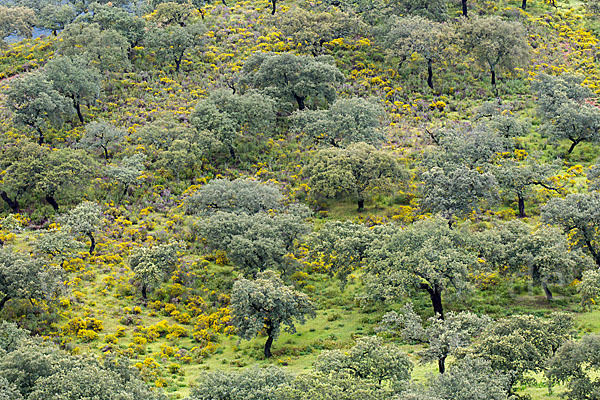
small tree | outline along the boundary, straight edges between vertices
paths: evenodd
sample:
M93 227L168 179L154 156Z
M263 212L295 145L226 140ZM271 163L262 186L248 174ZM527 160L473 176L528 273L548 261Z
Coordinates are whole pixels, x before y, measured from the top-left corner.
M493 369L505 373L509 378L508 386L511 391L515 383L522 380L526 372L542 372L546 363L551 358L564 342L571 338L573 334L573 318L567 314L555 313L547 320L529 315L518 315L500 320L493 324L482 334L480 338L470 351L474 356L489 360Z
M90 240L89 254L92 255L94 251L96 243L94 233L98 230L102 216L102 212L99 205L93 202L88 201L84 201L71 210L66 214L59 218L60 222L73 233L86 235Z
M36 19L34 10L26 7L10 7L0 6L0 47L2 47L5 38L13 34L29 38L31 38Z
M446 373L437 375L429 380L427 387L426 393L430 394L434 399L453 400L506 400L508 397L508 377L503 373L493 369L491 363L487 360L480 358L467 357L458 361Z
M116 127L105 121L94 121L86 126L84 134L79 143L79 146L91 150L101 150L104 156L105 160L109 159L119 147L126 135L126 131Z
M569 341L563 344L554 356L549 362L549 366L546 374L552 384L561 383L566 384L568 390L564 397L570 400L583 400L595 398L598 394L600 390L600 381L597 377L597 372L600 371L600 336L596 335L585 335L580 341Z
M324 44L335 39L366 36L368 28L364 21L356 14L350 11L342 11L337 8L330 8L325 11L318 12L310 11L294 6L287 11L279 15L277 22L278 29L286 36L292 39L292 43L297 44L297 50L303 52L308 52L315 56L325 53L326 51Z
M415 53L423 57L427 66L427 84L433 90L433 63L442 59L444 51L447 47L449 42L452 38L452 32L446 24L435 22L420 16L408 16L410 17L396 18L392 17L388 23L388 31L384 39L385 46L389 55L400 57L400 68L403 62Z
M478 212L484 206L492 204L497 200L496 187L497 183L493 174L477 169L472 169L468 167L449 164L444 167L437 167L430 168L422 173L423 184L422 189L423 196L422 203L424 210L441 214L451 226L457 218L465 217L474 211Z
M314 108L332 102L336 96L335 86L343 80L343 74L335 67L332 57L315 57L299 56L288 53L275 54L271 53L256 52L247 59L241 71L241 85L262 90L268 95L290 105L296 105L297 109Z
M74 57L74 58L58 56L49 61L46 65L44 71L47 77L52 83L53 88L66 97L71 99L81 123L84 124L84 119L81 109L82 105L91 106L99 96L100 92L101 80L100 74L93 68L88 67L85 59L81 57Z
M546 222L560 225L571 238L571 243L574 248L585 248L594 259L597 265L600 266L600 261L599 234L598 229L600 225L600 193L596 192L586 194L582 193L569 194L564 198L552 198L546 205L542 207L542 219Z
M216 212L208 218L198 221L195 227L196 235L204 239L209 250L224 250L232 263L246 275L253 276L266 269L278 269L285 273L291 273L296 266L284 256L293 250L298 239L309 230L303 216L290 213L276 213L272 215L265 213L252 214Z
M348 221L332 221L326 223L317 231L310 234L307 239L307 245L310 257L314 260L319 260L329 267L328 270L331 276L335 275L341 282L342 288L346 285L347 278L352 272L364 265L366 253L373 240L376 238L377 230L368 228L366 225L358 224Z
M60 260L59 264L64 267L64 264L67 258L73 255L78 251L83 249L83 245L79 242L75 240L71 234L65 230L55 229L41 234L37 238L34 244L37 253L49 256L53 259L58 259Z
M380 386L388 384L396 391L401 390L409 380L413 365L405 353L393 344L385 345L380 337L360 337L352 348L345 350L330 350L321 352L315 363L316 372L329 376L334 375L351 376L362 381L371 382Z
M444 0L395 0L397 1L390 2L388 6L388 11L393 15L404 15L419 16L434 21L443 21L448 19L446 1Z
M530 54L530 48L527 41L527 36L524 27L520 22L512 21L506 21L497 16L474 18L464 21L460 29L465 40L465 45L469 48L473 49L473 55L480 64L488 69L491 75L491 84L496 88L496 74L500 68L511 71L514 67L523 66L528 62Z
M250 215L265 212L283 210L283 196L278 188L271 184L263 183L249 179L237 179L232 181L224 179L214 179L202 187L184 201L186 212L189 214L210 214L217 211L232 213L244 213Z
M358 211L362 211L368 194L375 192L389 192L394 184L398 182L403 175L403 171L397 162L394 156L389 153L377 150L372 146L365 143L357 143L349 146L345 149L335 148L321 150L317 152L303 172L309 179L308 183L313 197L318 198L354 197L358 205Z
M106 175L111 179L121 185L122 189L120 195L117 195L117 204L121 201L123 197L127 194L130 187L137 182L138 177L145 171L145 166L144 164L145 158L144 154L139 153L134 154L123 158L118 166L110 165L106 168Z
M187 26L183 26L175 25L162 28L156 28L151 31L148 40L149 48L154 51L156 55L156 59L166 62L168 67L174 65L174 72L178 74L185 54L194 46L198 43L200 35L206 31L205 25L198 23Z
M465 232L450 229L446 221L439 218L418 221L405 229L396 229L388 235L381 235L372 245L368 255L368 276L367 285L370 296L391 299L411 288L425 291L429 294L434 312L438 318L444 319L442 294L451 289L464 290L467 285L469 270L476 265L476 255L466 248L469 241Z
M375 102L359 98L352 98L348 99L337 99L328 110L307 110L294 112L291 117L293 131L302 134L304 141L310 144L318 144L323 146L344 147L357 142L363 142L374 145L380 145L385 139L382 128L382 119L385 115L383 108Z
M275 391L282 385L289 382L292 378L283 368L274 367L258 368L256 367L239 371L222 371L204 372L200 374L191 391L190 400L230 400L236 398L242 398L246 400L259 400L272 399Z
M428 326L423 326L422 319L413 310L412 303L408 303L403 309L401 313L391 312L384 315L378 330L399 333L404 339L428 344L424 351L420 351L421 361L425 363L437 361L440 374L444 374L446 370L446 359L459 351L468 347L471 343L474 337L478 336L490 323L491 319L485 315L479 316L470 312L448 313L443 320L436 317L428 318Z
M587 309L591 310L593 304L596 304L600 295L600 272L596 269L592 269L583 272L581 281L577 288L581 298L580 302L583 307Z
M41 261L22 255L7 247L0 247L0 312L9 300L47 300L56 297L60 290L62 283L62 271L57 268L46 265Z
M304 324L307 316L312 318L316 316L313 304L305 294L295 291L291 286L286 286L276 273L272 271L266 271L258 274L256 280L247 280L242 278L234 283L231 297L232 321L242 339L249 340L264 331L268 337L264 347L264 356L269 359L272 355L271 350L272 343L278 336L282 329L292 333L296 331L295 325L297 321Z
M73 109L73 104L71 100L66 98L53 88L52 84L42 72L35 72L26 75L14 81L7 93L7 99L9 107L13 112L14 118L16 123L33 128L38 133L38 143L43 145L45 138L45 132L49 127L60 126Z
M176 265L178 261L177 248L178 244L163 244L158 246L148 247L140 247L133 250L129 259L130 266L134 273L134 279L139 282L143 300L147 300L147 290L160 284L173 269Z
M37 25L38 27L50 30L55 37L58 31L62 30L69 24L74 21L77 16L76 8L71 4L46 4L39 12L37 16Z
M558 163L541 163L537 156L522 156L523 152L518 150L513 153L511 158L499 158L496 163L494 174L504 193L509 193L517 198L518 218L526 218L525 205L525 201L529 196L533 188L537 186L553 192L562 193L562 188L550 179L559 170L560 166Z
M68 25L62 33L59 48L60 55L71 57L81 56L85 58L89 64L102 72L121 72L130 68L130 64L128 56L131 48L127 39L120 33L113 29L101 29L100 25L96 23L75 22Z

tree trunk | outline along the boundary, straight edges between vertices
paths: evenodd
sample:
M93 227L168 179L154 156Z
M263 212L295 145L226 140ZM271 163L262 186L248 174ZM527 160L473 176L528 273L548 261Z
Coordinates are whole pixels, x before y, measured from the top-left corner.
M432 288L428 286L426 290L427 290L429 294L431 299L434 312L438 318L443 320L444 318L443 308L441 294L441 289L437 285Z
M36 129L38 133L38 144L41 145L44 143L44 135L42 131L39 127L36 127Z
M236 153L234 148L230 143L228 146L228 150L232 161L235 160L236 156Z
M14 213L18 213L19 211L19 204L17 200L13 200L9 198L9 197L5 191L1 191L3 192L0 192L0 198L6 202L13 212Z
M462 0L462 15L467 18L468 18L468 11L467 4L467 0Z
M446 356L443 356L438 359L438 369L440 374L443 374L445 371L445 364Z
M433 77L432 64L432 60L430 59L427 60L428 74L427 83L431 90L432 89L433 91L433 83L432 81Z
M88 232L87 235L90 238L91 242L90 248L89 250L89 254L92 255L94 251L96 245L94 236L93 235L91 232Z
M227 0L222 0L222 2L224 6L228 7L226 1Z
M0 309L1 311L4 307L7 301L8 301L12 298L8 295L7 295L1 300L0 301Z
M109 157L109 153L107 147L103 145L104 146L101 146L103 150L104 154L105 160L108 160L110 156Z
M147 288L145 284L142 284L141 289L142 298L145 300L147 300Z
M278 0L271 0L272 6L272 10L271 14L274 15L276 11L276 1Z
M572 143L567 152L567 154L571 154L574 149L574 148L581 142L577 140L573 141L572 142Z
M553 300L553 296L552 293L545 282L542 282L542 287L546 296L546 297L548 301L552 301Z
M267 330L268 339L267 340L264 347L264 355L267 359L271 357L272 356L271 349L272 344L274 340L272 333L273 328L269 326Z
M74 105L77 112L78 117L82 125L83 123L84 125L84 118L81 111L81 107L79 103L79 102L74 101Z
M527 0L522 0L522 4L521 8L524 10L526 10L527 2Z
M59 209L59 206L53 196L49 195L47 195L46 194L45 199L53 208L56 213Z
M518 213L519 211L518 217L521 218L525 218L526 216L525 209L525 205L523 195L519 193L518 196Z
M358 200L358 207L357 211L360 212L362 212L364 209L364 198L360 197Z
M176 65L175 73L176 72L177 74L180 70L181 60L182 62L183 57L183 53L181 53L181 55L175 59Z
M491 83L495 88L496 84L496 73L494 69L491 69Z
M305 97L301 97L295 94L294 93L294 97L297 102L300 111L305 109L304 98Z

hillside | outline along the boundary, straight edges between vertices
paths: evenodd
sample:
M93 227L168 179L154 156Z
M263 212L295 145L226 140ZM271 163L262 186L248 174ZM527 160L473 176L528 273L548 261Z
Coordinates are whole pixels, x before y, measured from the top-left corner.
M0 0L1 39L24 38L0 42L0 322L0 399L315 399L477 400L482 399L597 399L600 337L600 223L599 210L600 74L600 3L596 0L409 1L405 0L161 2L103 3Z

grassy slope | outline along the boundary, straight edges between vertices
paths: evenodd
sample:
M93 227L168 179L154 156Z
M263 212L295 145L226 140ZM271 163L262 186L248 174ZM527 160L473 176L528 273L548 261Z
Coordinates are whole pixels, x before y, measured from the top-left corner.
M186 395L196 375L202 370L235 369L258 364L284 365L292 371L302 371L309 368L322 349L343 347L351 345L353 335L370 334L384 309L366 311L353 304L353 291L361 288L351 285L345 294L340 294L334 283L321 276L315 276L310 283L315 286L314 296L321 305L317 318L300 327L295 334L283 333L274 345L274 360L259 360L264 338L240 342L237 337L220 334L215 352L184 364L172 356L161 356L161 350L167 346L191 350L199 345L188 337L169 340L164 336L144 346L142 354L132 353L141 362L151 357L161 365L156 368L142 368L152 382L165 379L168 392L180 398ZM188 58L214 65L212 69L189 70L177 77L158 72L144 84L135 75L118 78L106 88L102 106L88 110L90 117L106 117L134 130L155 114L187 115L196 98L220 83L220 75L230 73L251 52L258 49L291 50L290 42L275 43L265 10L267 2L237 4L228 19L223 18L223 11L214 10L207 20L216 36L223 35L231 25L242 39L211 43L213 54L193 54ZM410 161L413 153L421 149L426 141L418 127L424 115L431 119L432 126L446 120L467 118L478 104L493 97L484 71L470 74L451 91L443 82L458 78L450 72L436 71L436 83L449 105L448 111L428 113L418 106L420 100L427 104L435 98L424 88L417 64L409 68L410 73L417 76L388 74L385 65L373 64L369 48L333 46L330 51L335 54L340 68L350 77L355 69L357 78L350 78L347 94L374 95L386 99L386 87L404 86L397 98L388 99L386 106L391 119L399 128L392 131L392 141L406 147L394 147ZM143 304L129 282L131 273L123 261L106 262L84 256L82 270L70 273L70 280L78 276L82 279L72 285L81 295L71 297L70 305L64 306L53 330L66 346L100 354L106 334L116 334L118 326L126 328L116 347L125 352L132 348L136 324L125 326L120 322L125 308ZM600 76L594 60L585 64L577 61L586 54L556 53L562 44L571 46L587 39L569 28L572 20L557 20L555 26L543 26L535 16L557 11L540 1L530 2L528 22L533 29L547 29L548 35L536 49L530 71L551 70L551 66L585 73L594 78ZM153 242L148 236L171 235L163 232L170 217L154 214L142 215L134 207L131 226L111 221L100 236L99 255L119 254L125 260L129 247ZM470 300L445 301L450 309L475 308L500 315L504 312L545 312L573 304L566 300L551 308L547 306L540 293L526 293L507 298L502 292L506 287L477 293ZM94 316L104 322L98 340L87 342L75 337L60 335L60 329L67 320L77 316ZM13 47L16 55L2 54L0 66L7 76L24 70L29 56L35 60L47 58L40 51L40 44L26 42L20 47ZM220 288L214 281L231 279L230 268L218 266L211 261L206 269L191 266L191 271L207 279L192 290L203 295L213 312L216 307L208 292ZM294 155L274 146L260 161L267 162L268 176L296 184L289 166L296 161ZM518 115L538 123L526 86L513 90L510 77L499 86L504 100L522 103ZM334 202L326 213L328 219L356 219L355 205L349 202ZM142 306L137 325L147 327L166 319L171 326L176 319L161 311L154 311ZM414 378L420 382L435 371L435 366L418 364L418 346L403 346L415 362ZM370 206L367 213L375 219L394 215L394 206L389 199L382 198ZM600 332L600 311L576 315L583 332ZM548 397L542 377L537 377L540 384L522 389L534 399L558 399L558 393ZM581 145L570 158L574 162L590 162L598 147ZM537 131L526 141L534 147L542 149L546 145ZM183 258L188 265L204 259L192 248ZM27 251L31 233L17 237L16 247ZM559 2L560 11L582 6L580 2ZM168 366L173 363L181 364L181 373L169 373ZM13 129L6 119L2 121L3 132L11 133ZM564 144L557 150L547 148L549 157L565 150ZM156 224L147 233L138 235L133 231ZM429 312L424 299L415 298L422 310ZM410 112L395 106L393 100L410 106ZM501 5L516 7L521 1L509 1ZM115 279L115 285L106 285L106 279ZM195 328L191 325L184 325L190 333ZM184 313L185 309L181 304L176 307ZM374 77L381 77L383 84L379 83ZM238 171L225 171L234 175Z

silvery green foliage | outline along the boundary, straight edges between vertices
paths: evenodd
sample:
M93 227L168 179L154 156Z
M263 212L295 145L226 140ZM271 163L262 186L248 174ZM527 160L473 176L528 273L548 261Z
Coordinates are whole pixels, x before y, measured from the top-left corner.
M184 200L185 208L187 214L203 215L209 215L217 211L232 213L244 213L249 215L263 212L274 211L280 211L283 207L283 196L278 188L269 183L264 183L249 179L241 179L231 180L223 179L213 179L193 194Z
M120 184L126 188L133 184L145 169L144 161L146 157L140 153L136 153L131 156L124 157L117 166L112 165L107 167L106 172L107 176Z
M477 236L477 245L480 251L480 255L492 269L505 273L522 274L529 276L533 283L543 286L549 300L553 297L547 286L551 284L568 284L584 270L593 267L593 260L585 255L580 249L571 249L567 236L557 228L544 225L534 228L519 220L504 222L499 227L481 232Z
M361 400L365 399L374 400L389 400L393 393L392 389L386 386L383 386L371 380L358 379L350 374L337 373L332 375L327 375L320 373L298 374L292 382L279 386L275 392L275 400Z
M581 281L577 288L579 293L581 297L581 305L585 308L591 309L593 304L595 304L599 301L600 295L600 272L596 269L591 269L583 272Z
M168 67L173 66L176 73L179 72L185 53L191 51L202 39L202 34L206 31L206 27L201 23L194 23L184 26L176 24L165 26L154 26L148 33L146 39L147 46L155 52L158 60L162 61Z
M0 360L0 400L7 391L15 396L10 400L25 398L33 400L42 399L80 400L84 399L107 400L166 400L164 396L153 391L141 380L138 371L128 368L128 361L109 357L103 363L91 358L70 355L52 344L29 337L26 333L18 332L15 336L15 327L11 324L0 324L0 346L3 338L9 336L14 339L9 347L1 346L6 349ZM4 380L11 383L10 387L4 386Z
M392 312L385 314L379 327L380 331L389 331L400 334L405 340L427 343L427 347L419 353L422 363L437 362L440 372L445 372L445 361L448 356L456 354L460 350L469 346L473 338L479 335L490 323L491 319L485 315L479 316L471 312L449 313L442 319L435 317L429 318L425 327L421 319L414 311L411 303L408 303L400 313Z
M88 66L88 60L80 56L67 57L65 56L60 56L50 59L44 68L44 72L48 78L52 83L53 88L66 97L72 100L74 106L81 123L85 122L81 110L81 106L85 105L89 106L95 103L100 94L102 78L98 70Z
M419 16L434 21L443 21L448 18L446 1L442 0L400 0L386 4L386 8L383 13L394 15L404 15Z
M583 78L578 76L566 74L556 77L543 74L534 84L533 89L537 91L540 114L546 119L543 132L556 141L564 139L571 140L571 145L567 153L572 152L576 145L584 141L598 141L600 137L598 132L600 128L600 111L594 106L585 102L594 96L590 89L581 86Z
M330 265L329 271L330 275L335 276L340 279L342 286L344 286L348 277L351 273L364 265L364 260L367 250L381 228L376 227L370 228L363 224L359 224L348 221L331 221L326 223L317 231L311 233L306 240L310 257L314 260L322 260L326 265Z
M502 70L511 71L516 67L526 66L529 60L531 49L527 40L527 33L522 23L515 21L507 21L498 16L487 16L485 17L469 18L468 21L462 21L462 25L458 28L464 41L463 45L468 47L472 56L485 68L492 74L491 83L495 85L496 73Z
M464 166L447 166L446 168L434 167L423 172L421 176L424 183L421 189L423 196L421 204L424 210L434 213L438 213L452 223L457 218L463 218L474 212L479 212L483 209L487 209L497 201L498 197L496 190L497 184L495 177L491 172L484 172Z
M568 389L564 397L569 400L582 400L599 398L600 394L600 379L598 379L598 371L600 371L600 336L596 335L585 335L581 340L575 341L569 341L563 344L549 362L546 374L553 384L562 383L566 385Z
M588 252L594 259L596 264L600 266L600 250L598 246L599 237L598 232L600 225L600 192L592 192L590 193L575 193L569 194L564 198L557 197L550 199L547 204L542 207L542 219L547 223L556 224L563 228L565 232L571 236L571 245L575 248L582 248Z
M261 368L255 367L239 371L222 371L202 372L195 382L190 395L187 400L230 400L234 399L255 400L273 400L277 398L275 392L283 385L291 381L293 377L282 368L274 367Z
M24 398L18 390L16 386L3 377L0 377L0 400L23 400Z
M269 136L274 132L276 121L276 102L273 98L254 90L249 90L242 94L234 94L230 90L220 89L211 92L208 99L215 104L218 110L226 114L234 123L237 131L249 135L264 135Z
M282 329L291 333L296 333L296 323L305 323L307 317L314 318L316 314L314 305L305 294L294 290L292 286L286 286L275 271L265 271L257 274L256 280L249 280L242 278L236 281L233 286L231 300L232 323L235 327L239 336L244 339L249 340L264 331L268 337L265 347L265 357L271 357L270 348L271 344L279 335Z
M79 143L80 147L91 150L101 150L104 157L107 160L118 150L121 143L126 135L126 131L115 126L105 121L93 121L87 125L86 124L85 132Z
M430 295L435 312L443 316L442 303L442 293L451 290L464 291L467 287L469 270L477 265L477 256L468 248L469 234L456 229L450 229L447 222L439 217L417 221L405 229L398 227L387 235L383 235L374 242L368 254L368 270L367 288L369 297L376 299L390 300L412 288L426 291Z
M544 74L540 74L537 80L533 82L532 89L536 91L538 96L538 105L543 116L547 118L551 118L556 115L561 107L566 104L581 104L587 99L592 98L595 94L588 88L581 85L585 77L569 74L563 74L559 76L555 76Z
M509 382L507 375L493 369L491 364L487 359L467 357L453 364L445 374L440 374L429 380L426 391L431 396L440 400L508 400Z
M62 288L62 278L63 274L61 269L53 266L47 265L41 260L32 258L28 256L21 254L8 247L0 247L0 311L9 300L28 300L32 299L49 301L55 298L60 292Z
M410 58L413 54L417 54L424 59L428 75L428 84L433 90L433 64L443 59L444 55L453 39L454 33L453 28L448 24L437 22L422 16L416 15L409 15L401 13L406 16L400 17L393 15L387 23L383 24L380 33L383 37L383 43L386 53L391 57L397 57L400 59L398 68L400 69L405 61Z
M587 173L587 178L589 182L588 186L588 190L591 191L599 191L600 189L600 163L598 159L595 164L590 167L588 172Z
M275 18L277 27L283 34L291 39L293 43L297 44L297 51L314 55L322 54L327 52L327 48L323 45L335 39L344 38L353 38L364 37L368 35L368 25L357 15L351 11L346 9L343 11L337 8L328 8L327 11L316 11L313 7L310 11L300 7L292 6L287 12L278 14Z
M507 138L521 137L524 136L529 132L530 126L523 121L522 118L517 118L512 110L512 105L509 103L496 101L484 102L476 111L476 114L474 118L477 121L481 121L492 130Z
M262 91L267 95L280 101L279 107L287 111L307 108L314 109L328 104L334 101L336 97L336 86L344 80L344 76L337 68L332 57L326 56L317 57L299 56L289 53L276 53L254 52L246 61L241 71L242 77L240 81L243 87L254 88Z
M290 261L286 260L284 256L293 250L298 239L308 232L309 228L302 216L289 213L276 213L272 214L260 213L249 215L242 213L238 214L219 211L208 217L198 220L192 228L199 239L204 240L209 250L224 250L233 265L247 275L253 276L258 272L267 269L274 269L289 272L296 267Z
M349 376L356 379L381 386L391 387L395 392L403 389L410 378L413 365L405 353L393 344L384 344L382 339L376 336L359 338L354 346L346 350L329 350L321 352L314 365L315 371L326 376Z
M174 268L178 262L178 256L177 251L180 246L177 242L157 245L150 247L139 247L133 249L129 258L129 264L134 273L134 279L141 285L142 295L145 299L147 289L152 288L160 284Z
M489 360L493 369L504 373L509 376L509 387L522 380L526 372L542 372L545 368L545 364L554 354L564 342L572 338L575 332L573 328L574 320L571 315L563 313L554 313L548 320L530 315L517 315L499 320L492 324L482 333L477 341L467 353Z
M66 26L60 35L61 41L59 42L58 51L62 56L75 57L79 56L86 59L90 65L98 69L102 72L122 72L130 68L131 65L128 56L130 45L125 37L117 31L113 29L101 29L100 25L96 23L89 23L75 22Z
M34 242L34 246L37 252L41 254L47 255L53 258L57 257L62 259L61 261L74 254L78 251L85 249L82 243L75 240L73 236L66 230L55 229L43 233L38 236Z
M425 210L435 213L439 213L445 218L452 222L455 218L463 218L474 211L479 212L482 207L488 207L497 201L497 181L491 170L493 160L501 153L512 150L512 142L508 139L484 126L473 127L468 125L463 127L459 126L444 131L439 135L435 135L434 139L438 145L436 149L425 154L424 167L421 176L423 183L422 189L423 194L422 205Z
M111 4L106 4L92 3L89 8L87 13L79 16L78 20L84 20L93 23L99 24L102 30L112 29L120 33L127 40L132 48L142 43L147 34L146 27L146 20L133 14L127 10L120 7L115 7L114 1ZM150 10L145 14L151 14Z
M382 143L385 139L381 122L386 113L381 106L373 101L361 98L352 98L348 99L337 99L327 110L311 110L297 111L290 117L292 124L292 131L301 135L303 141L309 144L315 144L323 146L345 147L352 143L363 142L374 145Z
M12 82L7 92L7 103L9 107L13 112L13 117L16 123L30 127L34 129L38 135L38 141L41 145L45 141L44 134L48 128L60 126L73 112L73 102L54 89L51 82L44 73L38 71L27 74Z
M540 159L539 155L529 155L523 160L518 160L514 158L507 158L499 157L494 166L493 172L499 185L503 189L503 193L507 193L517 198L519 210L519 217L526 217L525 212L525 201L535 187L541 187L558 193L562 190L561 186L549 179L556 174L562 167L560 160L550 163L543 163Z
M71 210L67 213L60 216L59 215L58 222L75 235L79 234L88 236L91 242L89 252L91 255L95 248L95 239L94 234L100 226L101 220L103 215L100 206L96 203L88 201L84 201Z
M315 154L310 162L305 168L303 172L309 179L310 195L317 199L325 199L349 197L357 200L359 212L364 208L364 202L370 194L381 192L389 192L395 184L402 180L404 172L393 155L383 151L378 150L374 147L365 143L355 143L344 149L340 148L334 148L322 149Z
M95 232L99 228L102 216L103 215L100 207L97 203L89 201L84 201L68 212L58 218L58 221L73 233L79 233L87 235Z
M6 322L5 320L0 323L0 350L7 353L13 351L21 345L24 340L28 338L29 334L27 330L19 328L15 323Z

